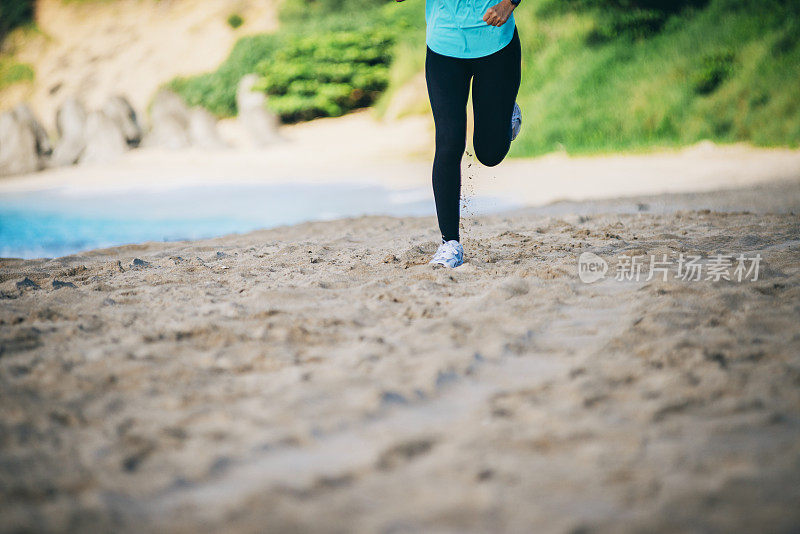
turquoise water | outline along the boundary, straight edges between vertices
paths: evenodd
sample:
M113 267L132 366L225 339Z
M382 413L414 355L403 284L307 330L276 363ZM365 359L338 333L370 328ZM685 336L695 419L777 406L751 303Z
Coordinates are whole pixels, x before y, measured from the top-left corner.
M435 215L435 206L430 188L423 188L399 191L380 187L347 185L290 184L286 185L249 185L197 186L169 189L102 192L79 192L62 188L37 192L0 195L0 257L34 258L63 256L86 250L149 241L169 241L207 238L308 221L372 214L403 216ZM470 214L487 213L520 207L512 203L492 198L474 197L470 199Z

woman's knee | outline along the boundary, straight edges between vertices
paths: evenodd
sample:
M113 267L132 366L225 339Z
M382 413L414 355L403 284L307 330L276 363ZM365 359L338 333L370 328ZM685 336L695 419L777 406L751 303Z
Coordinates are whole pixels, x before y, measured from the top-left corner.
M465 139L452 136L445 136L436 138L436 158L448 161L455 160L460 161L466 147Z
M482 165L489 167L494 167L503 161L509 149L509 146L501 147L485 147L481 145L475 145L475 156Z

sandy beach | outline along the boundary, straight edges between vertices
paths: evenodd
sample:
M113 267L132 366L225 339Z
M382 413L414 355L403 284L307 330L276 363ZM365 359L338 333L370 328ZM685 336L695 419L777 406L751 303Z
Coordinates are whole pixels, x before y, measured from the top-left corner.
M605 0L500 4L403 2L235 0L1 0L0 10L0 533L183 534L800 534L800 137L798 9L792 2ZM466 142L461 164L461 236L466 262L453 270L428 264L440 242L431 172L438 141L437 192L450 189L456 176L466 108ZM501 165L483 167L473 152L504 143L512 97L523 111L521 130Z
M800 185L796 178L718 191L558 203L494 216L464 217L465 266L450 271L425 265L437 243L435 218L364 217L296 225L196 242L144 243L50 260L3 260L0 264L0 530L134 532L540 532L544 533L695 532L797 532L800 516ZM664 275L646 281L649 256L676 258L696 255L708 270L717 255L761 257L757 279L680 280L675 261ZM605 279L586 284L578 277L578 256L592 251L610 264ZM625 256L645 257L642 279L616 280Z

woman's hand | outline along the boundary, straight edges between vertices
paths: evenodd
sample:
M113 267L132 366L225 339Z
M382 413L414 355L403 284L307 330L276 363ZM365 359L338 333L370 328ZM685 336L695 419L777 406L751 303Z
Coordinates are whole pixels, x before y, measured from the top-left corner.
M495 26L499 27L506 23L516 6L509 0L502 0L501 2L489 8L483 16L483 20L489 25Z

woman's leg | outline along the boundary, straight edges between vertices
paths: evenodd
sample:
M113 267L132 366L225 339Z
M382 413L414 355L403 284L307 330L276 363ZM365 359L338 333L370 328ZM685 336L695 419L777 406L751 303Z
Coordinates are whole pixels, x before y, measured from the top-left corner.
M461 160L465 148L466 126L466 108L469 92L470 73L467 60L441 55L427 49L425 69L427 86L435 124L435 154L432 175L432 182L439 226L444 241L459 240L459 231L461 175Z
M473 144L476 156L481 163L490 167L499 164L509 151L511 139L511 118L521 80L521 52L518 34L515 28L512 40L506 47L488 56L474 60L473 69L474 76L472 86L474 121L474 131Z

